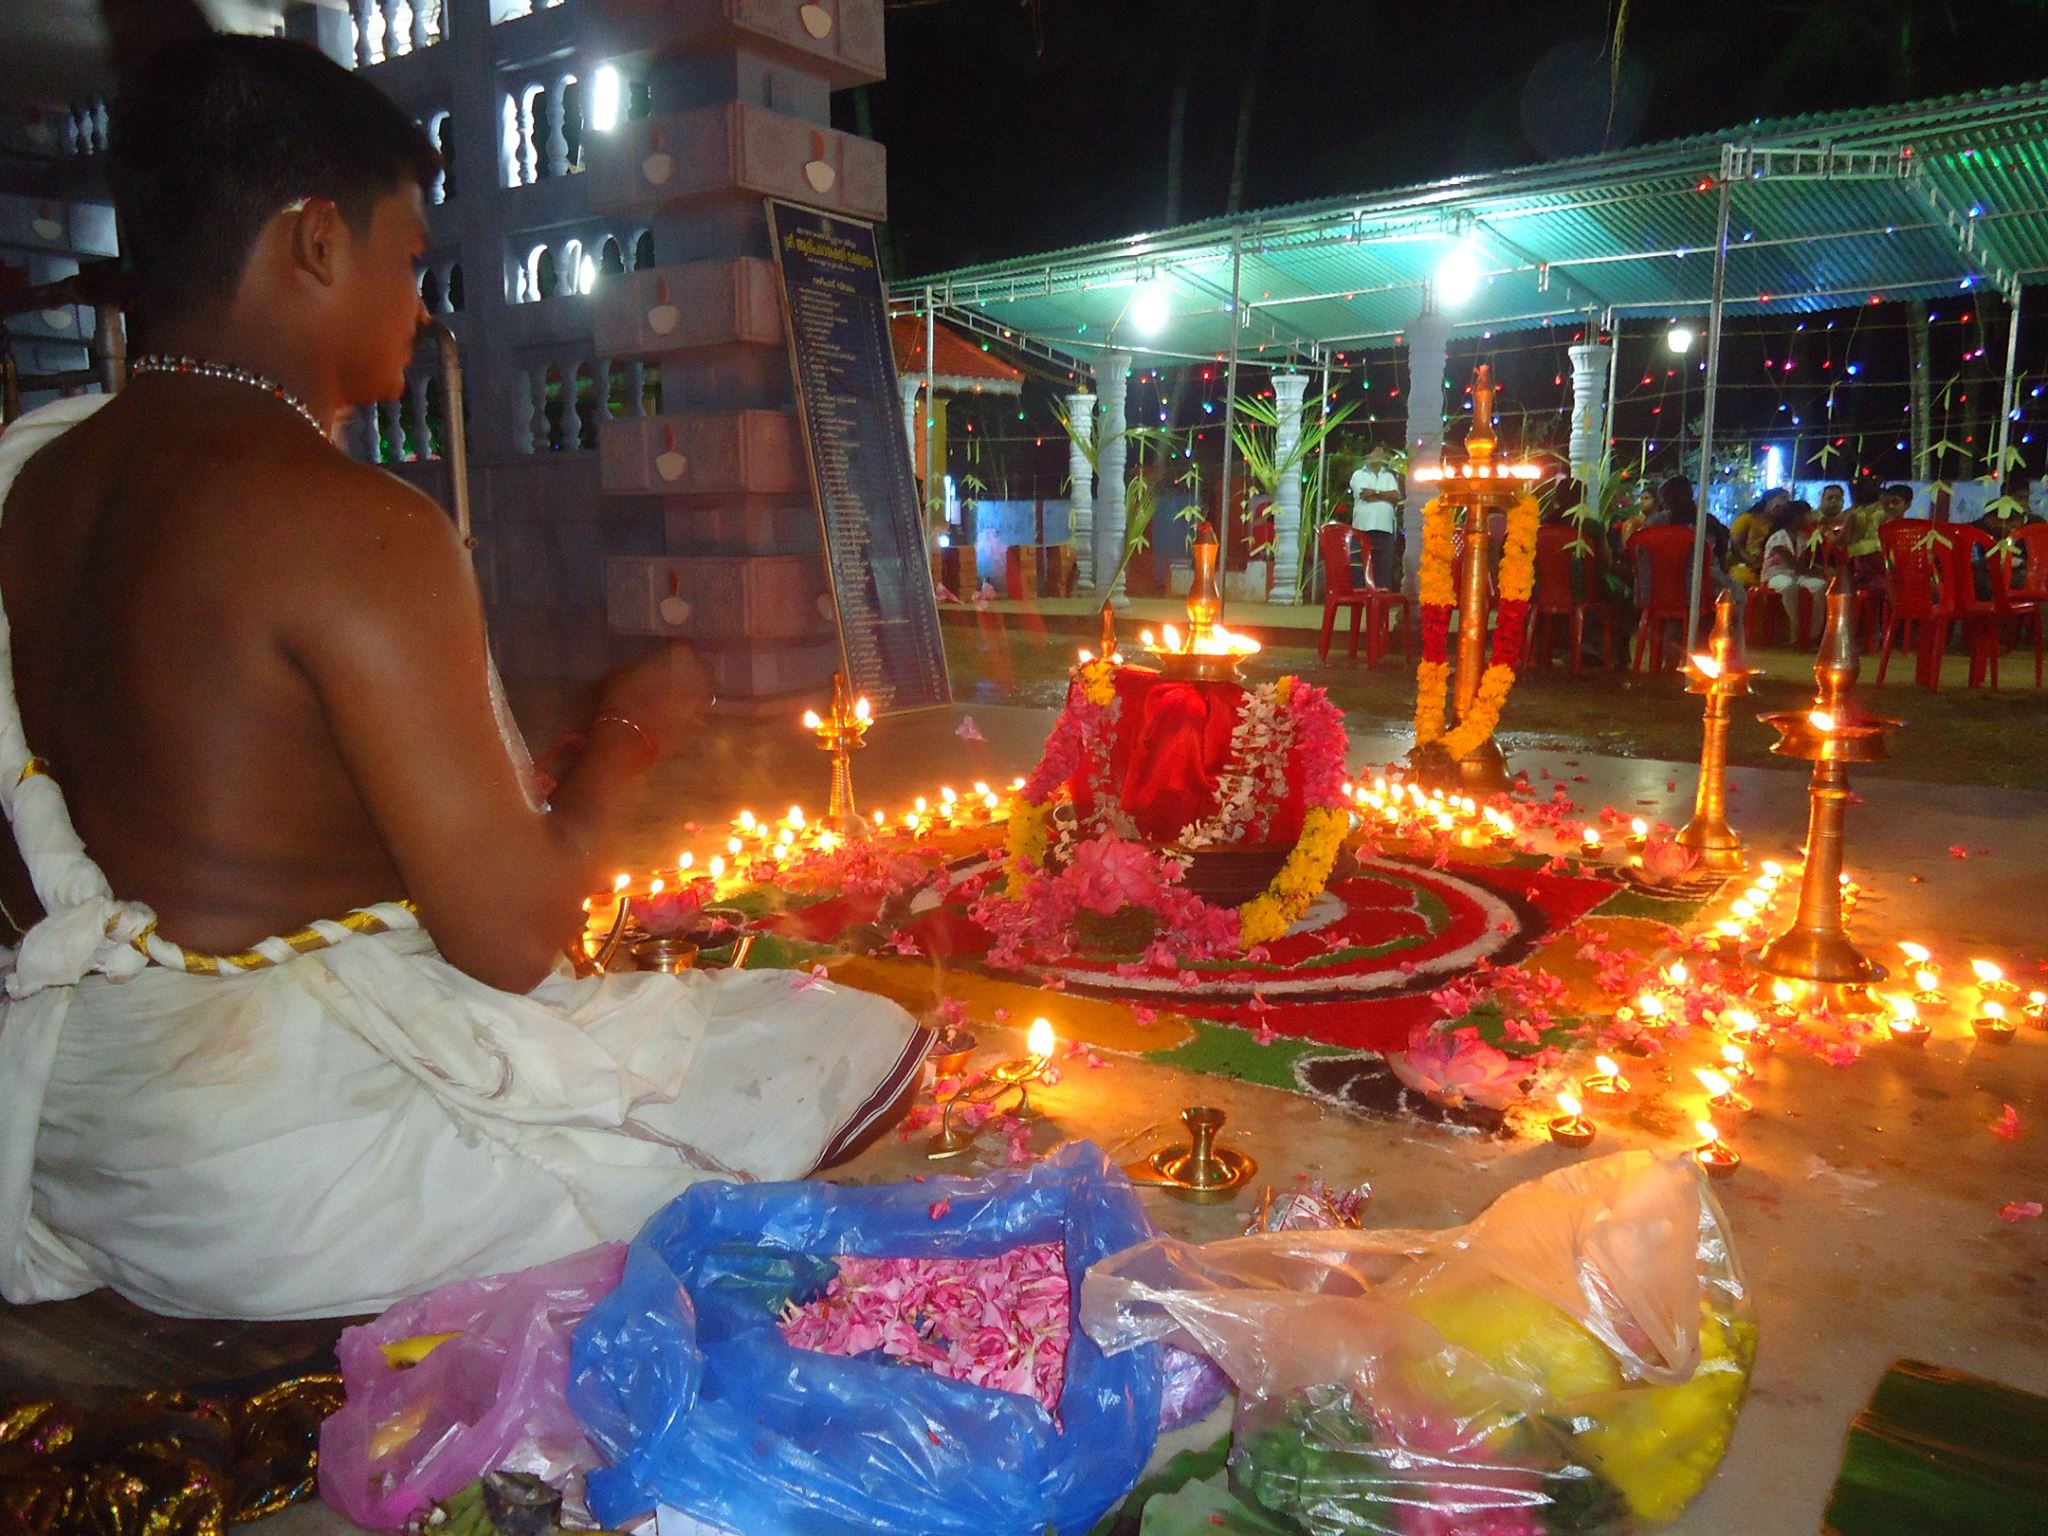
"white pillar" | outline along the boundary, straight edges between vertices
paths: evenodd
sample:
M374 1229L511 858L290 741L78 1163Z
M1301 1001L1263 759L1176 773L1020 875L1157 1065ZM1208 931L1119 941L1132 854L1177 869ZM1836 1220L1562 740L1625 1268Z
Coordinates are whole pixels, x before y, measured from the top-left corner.
M1571 476L1585 485L1589 499L1598 502L1600 467L1605 456L1606 398L1613 349L1610 343L1594 341L1572 346L1568 351L1572 367L1572 408L1568 453Z
M1450 323L1445 316L1427 310L1408 325L1405 335L1409 358L1409 391L1405 444L1412 464L1437 462L1441 457L1443 444L1443 385ZM1411 472L1406 478L1407 487L1402 525L1410 554L1405 563L1405 586L1412 596L1421 562L1422 536L1421 509L1430 497L1430 489L1417 483Z
M899 375L898 382L902 416L909 458L917 473L914 478L921 477L923 466L917 462L917 443L916 420L919 394L923 384L923 376L919 374Z
M1127 606L1120 567L1126 528L1126 493L1125 489L1127 380L1132 358L1125 352L1111 352L1104 354L1096 369L1101 406L1100 416L1102 435L1097 452L1097 502L1094 521L1095 586L1098 591L1111 575L1115 575L1114 589L1107 594L1115 607Z
M1096 397L1092 392L1080 391L1066 396L1070 443L1070 481L1069 542L1076 558L1076 591L1092 591L1095 582L1093 495L1093 467L1089 459L1092 447Z
M1299 373L1275 374L1272 380L1278 421L1275 443L1275 462L1287 466L1281 474L1276 489L1273 600L1283 604L1297 601L1302 559L1301 473L1297 453L1301 433L1303 400L1308 377Z

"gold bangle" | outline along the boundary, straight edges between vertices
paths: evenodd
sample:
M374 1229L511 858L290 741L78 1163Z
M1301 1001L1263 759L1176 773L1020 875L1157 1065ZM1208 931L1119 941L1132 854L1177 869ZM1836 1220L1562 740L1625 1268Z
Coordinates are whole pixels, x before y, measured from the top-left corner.
M592 722L591 729L603 723L615 723L630 729L639 739L647 751L649 769L660 760L661 753L652 736L639 722L624 714L616 712L605 712L597 716Z

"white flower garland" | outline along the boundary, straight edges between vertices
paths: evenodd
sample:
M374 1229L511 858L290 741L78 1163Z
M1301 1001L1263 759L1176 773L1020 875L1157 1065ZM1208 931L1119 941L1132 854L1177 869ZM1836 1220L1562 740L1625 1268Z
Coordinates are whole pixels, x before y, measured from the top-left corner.
M1267 683L1250 690L1233 729L1224 768L1219 775L1216 813L1183 828L1177 839L1178 846L1190 849L1264 840L1269 832L1274 809L1285 799L1294 735L1292 712L1280 709L1277 684Z

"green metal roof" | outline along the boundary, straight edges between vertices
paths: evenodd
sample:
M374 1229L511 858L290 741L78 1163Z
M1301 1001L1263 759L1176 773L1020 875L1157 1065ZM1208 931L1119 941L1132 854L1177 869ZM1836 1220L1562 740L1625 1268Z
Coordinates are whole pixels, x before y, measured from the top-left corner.
M1393 338L1420 312L1424 287L1454 242L1467 239L1484 275L1469 302L1444 308L1461 328L1513 329L1601 315L1700 313L1710 301L1720 179L1730 182L1731 216L1726 295L1730 312L1804 312L1947 293L1978 285L2005 290L2048 276L2048 81L1893 106L1755 122L1717 134L1343 199L1299 204L941 273L892 285L895 304L921 304L927 286L944 314L990 336L1037 344L1070 359L1114 348L1158 358L1219 359L1229 347L1233 245L1241 262L1240 356L1271 362ZM1170 318L1154 336L1138 336L1126 313L1137 284L1150 277L1164 286Z

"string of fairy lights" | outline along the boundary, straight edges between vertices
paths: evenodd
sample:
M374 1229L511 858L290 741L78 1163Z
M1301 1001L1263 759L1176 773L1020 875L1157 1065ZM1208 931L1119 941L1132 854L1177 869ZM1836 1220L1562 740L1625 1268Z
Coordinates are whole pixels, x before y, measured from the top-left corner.
M1716 463L1776 447L1787 479L1842 478L1859 471L1891 479L1955 478L1993 472L2004 361L2005 307L1972 294L1953 302L1928 304L1922 348L1913 345L1920 323L1902 303L1803 317L1733 317L1724 328ZM1675 353L1674 338L1700 339L1689 324L1632 319L1620 335L1611 456L1623 478L1696 468L1698 422L1705 394L1703 346ZM1490 362L1501 385L1494 423L1517 452L1563 451L1569 433L1572 384L1567 348L1587 337L1583 324L1547 324L1539 328L1453 338L1444 381L1447 426L1472 409L1464 383L1476 362ZM957 464L962 444L985 485L1013 472L1042 483L1063 476L1067 445L1052 408L1076 380L1041 363L1031 369L1026 399L956 395L951 402ZM1139 367L1128 377L1129 418L1155 435L1152 456L1170 461L1211 461L1221 454L1226 368L1220 363ZM1407 416L1406 352L1393 348L1333 353L1326 408L1354 411L1332 444L1357 453L1371 440L1397 445ZM2010 442L2033 465L2048 371L2042 338L2023 320ZM1240 360L1240 392L1253 399L1273 399L1264 361ZM1930 463L1928 446L1954 444Z

